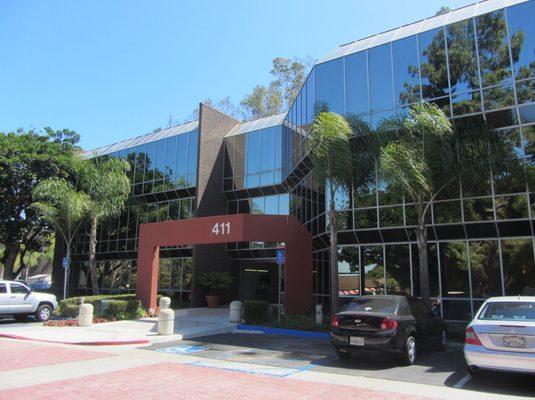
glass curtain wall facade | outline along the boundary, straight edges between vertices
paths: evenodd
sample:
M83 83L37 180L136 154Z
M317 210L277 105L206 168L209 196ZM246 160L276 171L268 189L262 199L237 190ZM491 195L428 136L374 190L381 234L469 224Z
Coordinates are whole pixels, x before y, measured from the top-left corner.
M195 194L199 138L198 129L191 131L133 146L101 155L96 154L92 157L97 163L112 157L124 159L130 164L131 194L123 213L117 218L102 220L99 224L97 234L97 273L99 288L102 293L114 293L135 291L136 268L139 227L142 223L192 218L195 211ZM71 287L81 293L91 292L88 271L89 225L85 225L75 243L73 251L73 269L74 273L71 277ZM164 248L162 252L162 264L167 265L167 257L191 257L191 248ZM182 279L182 286L171 285L170 290L187 293L189 289L189 279Z
M521 158L535 158L535 0L527 1L508 7L499 0L494 0L470 6L342 46L313 67L288 113L238 124L224 137L224 163L218 184L225 195L227 213L293 214L314 236L314 293L318 304L329 305L329 245L325 189L312 178L307 150L307 139L316 114L326 109L344 115L350 123L366 123L374 130L387 117L406 115L414 104L424 100L438 105L454 123L464 120L485 121L497 135L502 135ZM434 200L427 216L431 291L447 320L469 320L485 297L520 293L535 286L535 190L528 182L490 172L476 183L458 180ZM97 161L109 157L120 157L130 162L132 190L127 208L120 217L100 223L97 240L99 285L104 293L135 290L138 230L140 223L192 218L196 213L198 156L203 138L198 121L130 140L127 144L112 145L93 156ZM418 253L415 241L416 211L410 200L395 195L376 173L368 183L336 195L340 286L337 295L342 297L368 293L403 293L420 295ZM191 248L163 248L161 252L160 291L187 296L192 269ZM283 243L232 243L227 245L227 254L234 260L274 260L275 249ZM87 287L88 227L76 241L73 258L80 268L70 279L82 294Z
M520 157L533 158L535 149L535 0L523 3L424 31L316 64L286 118L285 125L299 139L292 148L292 157L285 162L293 166L306 161L306 141L315 113L326 110L345 115L349 122L357 118L375 129L385 118L407 114L412 104L424 100L438 105L453 122L464 119L485 120L497 135L504 135ZM441 299L441 309L448 320L469 320L484 298L494 295L515 295L535 286L534 233L535 189L524 180L516 181L508 176L495 176L490 170L488 176L476 184L458 181L434 201L428 215L431 289L432 296ZM340 249L339 273L341 297L363 292L419 294L418 257L414 231L416 220L414 205L407 199L394 197L385 182L376 180L350 193L338 194L336 202ZM329 304L328 242L324 200L319 210L313 205L314 194L303 199L312 213L297 212L291 205L290 211L314 233L316 250L314 257L315 291L318 303ZM299 185L292 192L292 203ZM321 198L325 198L324 191L318 189ZM302 181L313 181L309 176Z

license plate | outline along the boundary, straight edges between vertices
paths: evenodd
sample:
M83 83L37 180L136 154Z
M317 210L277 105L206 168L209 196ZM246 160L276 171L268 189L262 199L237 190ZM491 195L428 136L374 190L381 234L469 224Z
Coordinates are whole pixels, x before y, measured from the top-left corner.
M350 337L350 345L359 346L364 346L365 339L363 338L365 337Z
M503 345L504 347L517 348L525 348L525 339L521 337L513 336L505 336L503 339Z

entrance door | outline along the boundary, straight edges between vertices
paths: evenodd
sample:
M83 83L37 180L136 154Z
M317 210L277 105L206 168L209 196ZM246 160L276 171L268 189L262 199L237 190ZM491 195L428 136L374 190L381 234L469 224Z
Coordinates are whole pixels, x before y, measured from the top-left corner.
M248 264L242 265L241 272L241 300L258 300L267 301L270 303L277 303L278 299L278 274L277 265L273 263L268 263L264 264Z

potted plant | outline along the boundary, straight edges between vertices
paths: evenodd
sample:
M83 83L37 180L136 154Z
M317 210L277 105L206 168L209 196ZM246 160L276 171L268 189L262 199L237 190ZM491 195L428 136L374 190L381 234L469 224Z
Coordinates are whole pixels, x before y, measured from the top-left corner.
M206 296L205 295L208 307L214 308L219 306L221 297L221 291L229 289L233 281L231 273L224 271L225 272L213 271L209 272L202 273L199 279L199 284L207 288L209 293Z

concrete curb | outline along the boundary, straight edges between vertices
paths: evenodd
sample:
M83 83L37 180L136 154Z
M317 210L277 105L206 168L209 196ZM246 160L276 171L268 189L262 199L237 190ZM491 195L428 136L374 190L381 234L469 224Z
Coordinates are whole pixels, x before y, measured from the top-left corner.
M237 330L252 331L260 331L265 334L282 335L297 336L309 338L322 339L328 340L330 337L329 333L325 332L304 331L298 330L279 328L251 325L243 324L239 324L236 328Z
M77 342L59 341L53 340L39 339L33 338L10 334L0 333L0 337L4 338L20 340L33 341L39 342L71 345L94 346L100 346L123 345L142 344L146 344L150 343L148 339L128 340L102 341L85 341Z

